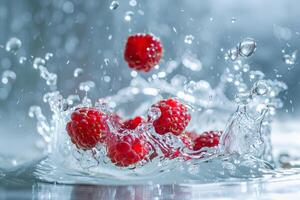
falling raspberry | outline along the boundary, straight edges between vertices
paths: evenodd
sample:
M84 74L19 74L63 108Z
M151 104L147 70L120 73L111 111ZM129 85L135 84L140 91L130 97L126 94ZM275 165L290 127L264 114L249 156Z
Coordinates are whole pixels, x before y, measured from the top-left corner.
M162 46L160 40L154 36L150 34L145 34L137 33L139 34L132 35L128 37L127 42L125 48L124 57L128 64L130 68L134 69L134 70L147 72L151 70L154 66L158 64L162 56Z

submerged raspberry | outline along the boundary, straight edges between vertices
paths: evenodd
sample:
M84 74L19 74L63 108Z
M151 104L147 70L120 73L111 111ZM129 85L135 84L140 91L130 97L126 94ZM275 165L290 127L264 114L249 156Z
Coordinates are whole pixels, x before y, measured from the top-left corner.
M127 120L122 123L121 128L126 129L134 130L134 129L140 125L141 122L142 124L143 118L139 116L138 116L132 119Z
M128 37L127 42L125 48L124 57L128 64L130 68L132 68L136 70L141 71L147 72L151 70L154 66L158 64L161 58L162 54L162 47L159 39L154 36L150 34L136 34Z
M142 137L138 137L131 135L125 135L119 134L121 135L112 135L107 141L107 155L111 160L111 162L118 166L122 167L126 167L135 164L144 159L148 155L149 151L149 145L147 141Z
M201 135L194 133L196 132L186 132L181 138L183 142L186 146L192 150L197 151L205 147L213 147L218 146L220 137L222 133L221 131L210 131L199 134Z
M171 98L168 99L160 101L152 106L152 107L157 108L159 109L161 114L159 118L155 120L154 119L153 125L155 129L155 131L159 134L165 134L169 132L175 135L179 135L184 131L188 124L191 118L190 114L188 112L188 108L182 103L175 99Z
M76 145L79 149L90 149L96 146L97 142L103 142L104 139L109 130L104 113L95 108L90 108L84 107L82 108L77 108L71 115L71 120L67 124L66 129L71 139L72 143Z

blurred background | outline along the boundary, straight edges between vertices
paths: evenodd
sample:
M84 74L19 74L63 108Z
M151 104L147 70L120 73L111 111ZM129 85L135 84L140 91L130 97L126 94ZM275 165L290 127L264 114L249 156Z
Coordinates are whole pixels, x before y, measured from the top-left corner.
M260 70L265 73L267 79L278 79L288 84L288 90L280 95L284 102L284 106L276 116L277 121L285 122L300 119L300 68L297 56L297 51L300 47L299 1L295 0L286 1L260 0L245 1L229 0L225 1L209 0L154 0L150 1L134 0L119 0L119 6L113 9L111 0L26 0L22 1L14 0L0 0L0 75L2 79L0 83L0 156L0 163L6 167L17 165L21 162L39 155L35 143L39 137L36 131L36 120L28 117L28 110L31 105L41 106L45 115L50 116L49 108L42 100L43 94L49 90L44 80L40 78L39 72L32 67L34 58L39 57L44 58L47 53L52 53L53 57L46 62L48 70L58 75L57 83L59 91L65 96L72 94L77 90L80 82L90 80L95 81L96 87L90 92L93 98L115 94L119 89L127 86L131 80L130 71L123 59L123 50L126 39L130 34L140 32L151 32L161 38L164 48L164 58L160 65L161 69L171 60L179 61L180 65L173 73L185 75L189 80L206 80L214 87L218 82L221 74L228 65L224 58L224 53L245 38L250 37L257 41L257 49L254 55L247 61L253 70ZM22 42L22 46L15 54L6 50L6 43L11 37L16 37ZM197 71L191 71L180 62L186 54L197 60L198 66ZM9 78L9 83L3 83L3 75L7 70L14 72L16 76L15 80ZM75 79L73 73L76 68L83 68L83 74ZM143 77L150 78L151 74L142 74ZM22 148L22 155L18 154ZM81 91L77 92L82 95Z

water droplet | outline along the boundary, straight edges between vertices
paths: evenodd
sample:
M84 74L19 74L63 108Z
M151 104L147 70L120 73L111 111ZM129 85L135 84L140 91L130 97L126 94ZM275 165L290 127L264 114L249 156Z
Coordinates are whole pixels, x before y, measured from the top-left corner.
M83 73L83 69L81 68L76 68L73 73L73 76L76 78L82 75Z
M119 6L119 2L117 1L112 1L109 7L110 10L116 10Z
M80 83L79 88L82 92L83 91L87 92L91 90L91 89L95 87L95 83L92 81L88 81Z
M46 63L46 62L43 58L37 57L36 57L33 62L33 67L34 69L38 69L40 66L44 66Z
M245 72L245 73L249 71L250 70L250 66L248 64L244 64L242 68L243 72Z
M134 13L131 11L127 11L125 14L124 19L125 21L130 22L131 21L133 16L134 16Z
M238 47L239 55L243 56L244 57L250 57L256 50L257 45L254 39L250 38L247 38L245 39L241 42L239 43Z
M297 55L297 51L294 51L291 55L287 54L283 55L283 59L286 64L289 65L294 65L296 60Z
M202 65L201 61L197 59L195 55L185 54L184 55L182 59L182 62L183 66L193 71L200 71L202 69Z
M234 23L236 22L236 18L234 17L231 18L231 23L235 24Z
M255 94L260 95L264 95L268 93L268 86L267 82L263 80L258 80L260 81L255 82L252 89L252 93Z
M108 66L110 60L107 58L105 58L104 61L105 65Z
M46 53L45 58L47 60L48 60L53 57L53 53Z
M27 60L27 58L23 56L19 58L19 62L20 64L24 64Z
M17 38L13 37L9 39L6 44L6 51L10 52L15 53L21 48L22 44L21 40Z
M106 76L103 77L103 80L106 82L110 82L111 81L111 77L106 75Z
M16 76L15 72L14 72L10 70L7 70L2 73L2 78L1 80L3 84L8 84L8 83L13 81L16 80Z
M186 35L184 41L186 44L192 44L193 40L194 40L194 36L192 35Z
M228 50L226 54L225 55L225 60L232 59L230 60L235 61L238 57L239 52L237 48L233 48L229 50Z
M130 0L129 3L130 6L135 7L137 5L137 1L135 0Z
M228 74L227 77L227 81L231 83L231 81L232 83L234 79L234 75L232 74Z
M134 78L139 74L135 71L133 71L130 73L133 78Z
M159 118L161 114L161 112L159 108L155 107L151 107L148 112L148 116L149 116L151 122L152 122Z

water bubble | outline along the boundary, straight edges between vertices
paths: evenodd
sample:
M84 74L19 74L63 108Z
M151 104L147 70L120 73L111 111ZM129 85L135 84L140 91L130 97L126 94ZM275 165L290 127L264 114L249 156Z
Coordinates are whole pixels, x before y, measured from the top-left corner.
M37 57L36 57L33 62L33 65L34 69L38 69L40 66L44 66L46 63L46 62L43 58Z
M194 36L192 35L186 35L184 41L186 44L192 44L193 40L194 40Z
M21 40L17 38L13 37L9 39L6 44L6 51L15 53L21 48L22 44Z
M138 75L137 71L133 71L129 74L134 78Z
M234 17L231 18L231 23L235 24L234 23L236 22L236 18Z
M255 94L260 95L264 95L268 93L268 85L266 81L264 80L260 80L256 82L255 82L252 89L252 93Z
M247 38L245 39L241 42L239 43L238 47L239 55L243 56L244 57L250 57L256 50L257 45L254 39L250 38Z
M88 92L89 91L93 88L95 87L95 83L92 81L87 81L85 82L81 82L79 86L79 89L82 91Z
M232 74L228 74L227 77L227 81L229 82L233 82L234 78L234 75Z
M19 62L20 64L24 64L27 60L27 58L23 56L19 58Z
M73 73L73 76L76 78L82 75L83 73L83 69L81 68L76 68Z
M202 65L201 61L197 59L195 55L185 54L184 55L182 59L182 62L183 66L193 71L200 71L202 69Z
M103 77L103 80L106 82L110 82L111 81L111 77L106 75L106 76Z
M159 108L155 107L151 107L148 111L148 115L150 119L151 122L152 120L152 122L159 118L161 114L161 112Z
M135 0L130 0L129 3L130 6L135 7L137 5L137 1Z
M242 68L243 72L245 72L245 73L249 71L250 70L250 66L248 64L244 64Z
M104 62L107 67L108 65L110 60L108 58L104 58Z
M294 51L291 55L287 54L283 55L283 61L288 65L294 65L296 60L297 55L297 51Z
M119 6L119 2L117 1L112 1L109 7L110 10L116 10Z
M16 80L16 76L15 72L10 70L7 70L2 73L2 78L1 80L3 84L7 84L11 81L12 81Z
M48 60L53 57L53 53L49 53L51 52L47 53L46 52L45 59Z
M230 60L235 61L238 57L239 52L237 48L233 48L229 50L228 50L226 54L225 55L225 60L232 59Z
M125 21L130 22L131 21L133 16L134 16L134 13L131 11L127 11L125 14L124 19Z

